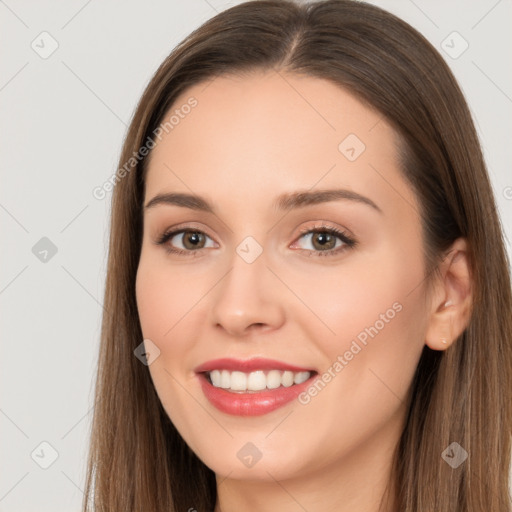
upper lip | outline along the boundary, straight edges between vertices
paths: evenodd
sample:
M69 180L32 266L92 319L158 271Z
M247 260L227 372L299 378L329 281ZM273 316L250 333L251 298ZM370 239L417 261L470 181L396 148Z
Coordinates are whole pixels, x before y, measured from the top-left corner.
M223 358L207 361L195 368L196 373L208 372L214 370L218 370L223 369L233 371L249 372L259 370L272 370L274 369L286 371L286 370L296 372L309 371L311 372L315 370L286 363L281 361L258 357L246 360L227 358Z

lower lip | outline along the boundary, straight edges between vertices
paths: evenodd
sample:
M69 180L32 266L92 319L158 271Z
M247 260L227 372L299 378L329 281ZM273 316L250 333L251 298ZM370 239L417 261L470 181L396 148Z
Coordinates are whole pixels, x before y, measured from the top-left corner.
M222 412L233 415L240 416L257 416L266 414L286 405L295 399L299 394L307 389L316 375L316 373L303 383L286 387L281 386L275 389L248 393L231 392L224 389L215 387L210 383L205 374L202 373L198 375L203 392L212 405Z

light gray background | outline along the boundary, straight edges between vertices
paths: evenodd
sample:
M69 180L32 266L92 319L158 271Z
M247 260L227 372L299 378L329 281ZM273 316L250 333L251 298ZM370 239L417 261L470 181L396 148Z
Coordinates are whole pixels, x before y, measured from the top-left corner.
M224 2L211 0L142 2L133 0L120 3L109 0L39 2L0 0L2 58L0 81L2 160L2 186L0 190L0 216L3 239L2 263L0 269L0 304L2 316L2 338L0 420L2 462L0 466L0 511L80 511L92 404L93 380L98 349L104 285L110 195L100 202L91 193L115 172L125 130L144 87L162 60L182 38L211 16L240 1ZM459 1L385 0L371 2L396 14L418 29L438 48L455 73L473 112L508 239L512 238L512 193L511 156L512 67L510 63L512 44L512 2L508 0ZM31 250L42 237L48 237L58 250L43 263ZM456 30L470 46L455 60L442 47L450 44L452 54L461 50L462 39L451 35ZM52 37L59 46L49 58L42 58L31 45L41 52L50 50ZM52 448L59 455L47 469L39 467L52 461ZM44 30L52 36L39 36Z

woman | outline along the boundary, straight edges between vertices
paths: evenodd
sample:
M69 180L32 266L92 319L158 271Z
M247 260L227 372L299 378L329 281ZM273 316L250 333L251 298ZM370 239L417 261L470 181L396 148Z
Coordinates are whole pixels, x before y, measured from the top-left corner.
M347 511L511 511L508 486L512 416L510 397L512 371L510 278L500 224L475 128L461 90L440 55L418 32L396 17L372 5L345 0L310 3L250 1L220 13L191 34L166 58L145 90L128 131L115 183L101 350L84 509L136 511L326 510Z

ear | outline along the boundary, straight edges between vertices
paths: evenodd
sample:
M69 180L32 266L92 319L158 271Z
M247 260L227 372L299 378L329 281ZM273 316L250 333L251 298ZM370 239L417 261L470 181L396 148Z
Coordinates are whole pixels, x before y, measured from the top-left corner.
M467 243L464 238L459 238L453 243L440 264L438 276L430 302L430 314L425 337L427 346L434 350L445 350L462 334L469 322L471 313L473 297L472 288L473 290Z

